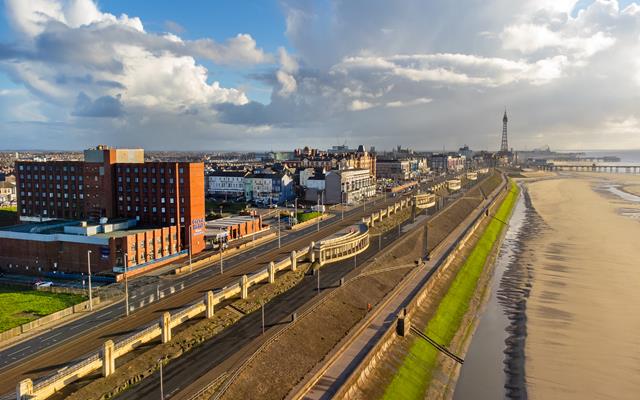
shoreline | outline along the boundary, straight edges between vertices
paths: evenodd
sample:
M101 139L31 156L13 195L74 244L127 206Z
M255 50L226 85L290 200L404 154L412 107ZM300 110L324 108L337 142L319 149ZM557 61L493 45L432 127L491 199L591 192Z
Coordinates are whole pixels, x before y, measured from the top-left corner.
M528 232L532 225L532 220L539 222L531 203L525 184L519 179L520 196L510 216L508 229L504 230L491 262L490 273L487 280L483 282L482 304L477 307L474 314L474 330L465 347L465 358L472 345L476 346L472 368L467 365L465 380L464 387L455 392L453 398L465 399L471 394L493 397L497 396L497 391L501 392L500 397L519 399L526 399L524 340L526 336L526 299L532 279L531 272L528 268L520 268L522 242L532 233ZM486 346L492 347L496 345L495 338L496 330L503 332L504 341L500 347L493 349L504 356L487 359ZM494 325L498 315L503 317L502 325L497 329ZM497 376L486 371L487 368L499 368L499 371L493 371ZM501 375L505 379L499 383L500 390L495 385ZM476 339L478 326L482 329L481 335ZM493 365L497 358L500 358L499 364ZM514 223L513 217L522 219ZM512 239L506 239L507 235L513 235ZM474 344L474 339L483 341ZM487 379L492 382L486 387ZM490 300L492 309L488 308Z
M640 354L634 332L640 329L640 319L632 309L638 302L637 286L628 283L640 281L640 269L636 268L634 262L640 226L638 222L620 212L624 208L638 207L602 187L609 185L620 189L640 181L640 176L608 174L570 174L557 179L528 183L532 206L544 224L538 234L531 235L524 241L520 263L524 267L530 265L533 274L523 320L527 331L523 341L523 359L525 387L529 398L551 398L560 394L567 399L594 398L630 398L640 390L640 379L633 366Z

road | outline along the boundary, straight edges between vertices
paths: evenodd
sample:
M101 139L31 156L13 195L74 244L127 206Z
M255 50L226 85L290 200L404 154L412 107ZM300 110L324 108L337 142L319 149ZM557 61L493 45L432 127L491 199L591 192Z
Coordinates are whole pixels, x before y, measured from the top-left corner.
M229 328L168 364L163 369L163 385L165 398L187 398L194 388L189 386L214 369L216 373L231 370L241 357L248 357L257 346L256 339L262 335L261 312L255 312L246 316ZM306 276L301 283L265 305L265 324L267 329L289 323L291 314L301 308L317 295L317 282L315 276ZM427 217L421 214L415 221L407 221L401 225L400 230L392 230L383 235L378 245L372 243L367 250L357 256L358 265L362 265L380 253L384 252L387 247L407 232L424 225ZM324 266L321 271L321 288L330 288L338 286L341 279L357 268L352 258ZM124 400L150 398L160 395L160 376L157 372L117 397ZM466 226L461 224L460 230ZM455 240L448 237L449 242ZM243 353L238 358L237 353Z
M339 216L321 222L319 233L315 225L296 232L292 232L282 238L282 246L278 250L276 241L269 242L225 260L225 274L220 274L218 264L196 271L186 276L179 276L162 283L161 291L170 286L178 287L184 284L184 289L164 298L137 311L125 318L123 302L118 303L56 328L0 351L0 393L14 392L16 383L27 377L34 379L64 367L85 354L98 348L108 339L113 339L131 332L159 318L163 312L182 306L201 298L204 292L237 282L239 275L255 271L269 262L286 257L293 249L297 250L311 241L317 241L359 220L373 211L394 202L400 198L390 198L385 201L379 201L366 207L365 213L362 206L345 212L343 221ZM131 296L146 297L156 293L157 287L142 287Z
M242 318L238 322L210 340L203 343L196 348L170 363L163 368L163 384L166 397L171 393L176 393L216 366L221 364L236 352L240 350L262 334L261 312L254 312ZM290 321L290 315L318 294L316 277L308 274L300 284L265 305L265 327L273 327ZM324 266L321 271L321 289L337 286L341 278L356 268L353 258L342 261ZM146 379L121 395L118 399L134 399L151 398L159 395L159 373ZM359 265L373 257L379 252L377 245L373 244L364 252L359 254L357 258ZM381 239L382 251L398 237L398 231L394 230Z

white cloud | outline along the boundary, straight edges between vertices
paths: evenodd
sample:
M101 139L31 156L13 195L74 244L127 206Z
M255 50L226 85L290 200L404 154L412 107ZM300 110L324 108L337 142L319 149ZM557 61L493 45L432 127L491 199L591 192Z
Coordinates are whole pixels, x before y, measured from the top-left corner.
M287 52L285 48L281 47L278 50L279 56L280 68L276 73L276 77L281 86L278 94L283 97L287 97L296 91L297 87L297 82L294 75L298 70L299 67L297 61L291 56Z
M430 103L433 99L427 98L417 98L407 101L393 101L386 103L386 107L397 108L404 107L408 107L417 105Z
M360 111L368 109L374 107L375 105L369 102L360 100L354 100L349 104L349 109L353 111Z
M172 32L160 35L146 33L140 19L123 14L119 17L100 11L93 0L36 0L32 1L8 0L6 7L10 21L23 38L5 63L0 54L0 67L10 74L15 81L21 82L34 93L60 106L72 108L80 92L89 98L117 98L127 107L146 107L171 112L182 112L196 108L213 116L210 105L223 103L244 104L249 101L242 90L224 87L217 81L209 82L208 70L196 61L196 57L206 58L222 65L272 63L273 57L257 47L255 40L249 34L239 34L220 44L208 38L187 42Z
M375 56L365 56L349 57L333 67L332 72L346 75L368 73L377 77L388 77L393 76L407 79L416 82L431 82L452 85L460 85L490 87L506 85L521 81L525 81L537 85L547 83L562 76L563 71L569 64L566 57L558 56L540 60L533 63L522 60L515 61L496 57L485 57L462 54L415 54L411 55L396 55L387 57Z

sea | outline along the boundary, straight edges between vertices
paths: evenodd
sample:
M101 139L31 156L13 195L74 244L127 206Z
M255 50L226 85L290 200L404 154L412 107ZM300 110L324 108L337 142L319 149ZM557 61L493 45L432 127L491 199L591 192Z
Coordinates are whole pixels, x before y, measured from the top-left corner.
M576 153L574 152L584 153L586 157L595 157L614 156L620 158L620 163L627 163L640 164L640 150L636 149L637 150L573 150L561 151L561 153L567 152L568 153Z

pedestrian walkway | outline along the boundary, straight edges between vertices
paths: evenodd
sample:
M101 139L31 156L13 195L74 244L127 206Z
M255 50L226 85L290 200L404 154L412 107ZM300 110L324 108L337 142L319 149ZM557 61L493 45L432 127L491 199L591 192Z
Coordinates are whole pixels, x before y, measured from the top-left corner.
M406 277L394 293L375 309L366 322L364 329L356 333L357 336L342 349L338 357L331 361L320 377L303 397L305 399L330 399L361 361L376 344L384 333L396 320L399 313L423 286L429 278L431 271L443 262L449 248L460 240L467 229L488 203L486 199L445 239L431 255L430 261L424 262L411 276ZM418 218L412 227L424 221ZM402 230L406 232L409 226Z

